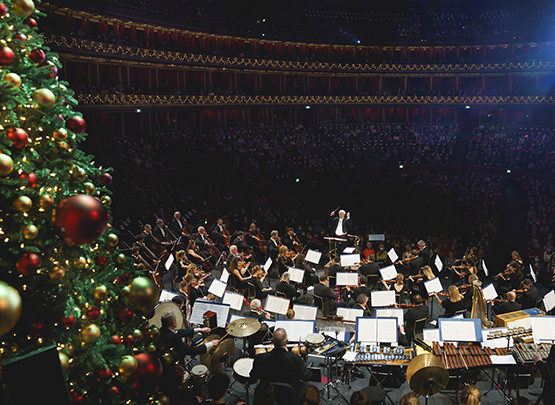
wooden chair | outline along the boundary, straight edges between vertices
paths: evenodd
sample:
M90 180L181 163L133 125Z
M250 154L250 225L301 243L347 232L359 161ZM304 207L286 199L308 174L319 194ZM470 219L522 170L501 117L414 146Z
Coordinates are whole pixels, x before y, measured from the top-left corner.
M423 336L423 330L429 320L426 316L425 318L417 319L414 324L413 331L413 335L412 333L413 338L417 337L422 338Z
M317 295L313 295L314 304L324 315L324 302L322 297Z
M278 291L276 291L276 296L283 298L287 298L287 296L284 292Z
M460 314L462 314L466 319L466 315L467 309L462 309L458 311L456 311L454 316L456 316Z
M255 298L256 296L256 290L254 284L250 282L247 282L247 298L249 301Z

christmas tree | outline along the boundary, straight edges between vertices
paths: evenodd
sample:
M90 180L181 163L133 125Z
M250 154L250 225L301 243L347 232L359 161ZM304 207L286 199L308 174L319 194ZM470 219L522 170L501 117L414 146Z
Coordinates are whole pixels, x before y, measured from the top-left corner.
M1 240L0 277L0 360L4 362L25 351L47 345L56 345L72 403L165 403L169 398L157 391L156 380L163 370L157 352L158 329L148 326L145 316L152 311L158 300L158 289L150 279L134 273L133 262L118 250L118 235L110 224L111 172L95 166L92 158L78 149L78 144L85 139L85 121L74 109L77 103L67 83L58 79L59 59L45 46L35 21L42 16L31 0L4 0L0 5L0 169L0 236Z

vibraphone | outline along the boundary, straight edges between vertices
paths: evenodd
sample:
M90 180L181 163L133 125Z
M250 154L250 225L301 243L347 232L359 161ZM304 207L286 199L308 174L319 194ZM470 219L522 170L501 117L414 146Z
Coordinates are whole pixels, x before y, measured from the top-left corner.
M376 364L399 365L407 365L414 356L414 351L412 348L372 345L357 343L352 343L349 348L349 350L357 353L353 362L360 364Z
M450 370L455 369L465 369L492 366L490 355L507 355L507 348L496 348L494 349L487 347L483 349L479 346L475 345L468 345L459 343L458 347L451 343L444 343L442 348L438 342L433 342L433 351L436 356L442 359L442 361L446 369Z
M551 348L551 344L547 344L543 343L538 345L531 343L517 343L513 349L513 353L517 361L522 364L531 363L533 362L533 354L538 353L545 360L548 356Z

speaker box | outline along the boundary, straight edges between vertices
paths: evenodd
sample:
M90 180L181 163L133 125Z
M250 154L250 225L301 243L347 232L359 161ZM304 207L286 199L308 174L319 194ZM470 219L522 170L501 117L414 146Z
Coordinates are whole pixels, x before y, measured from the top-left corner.
M46 402L59 405L69 405L70 401L64 377L56 348L54 345L37 349L31 352L21 354L4 362L2 370L2 383L6 386L10 405L24 405L44 403Z

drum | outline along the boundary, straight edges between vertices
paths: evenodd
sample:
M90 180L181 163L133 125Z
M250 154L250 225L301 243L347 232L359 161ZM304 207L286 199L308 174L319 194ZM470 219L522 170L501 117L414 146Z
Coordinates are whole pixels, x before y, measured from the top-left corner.
M233 376L236 381L244 385L249 385L254 383L256 381L250 377L250 373L253 367L254 359L250 358L239 358L233 365Z
M306 336L306 343L309 347L313 347L314 348L319 347L323 345L325 341L325 339L324 335L316 333L313 333Z
M195 385L199 385L203 384L207 382L208 373L208 369L209 368L204 365L201 364L194 366L191 371L191 378L193 382Z
M148 320L149 326L155 326L159 328L161 327L161 321L162 315L167 312L171 312L175 315L177 324L175 329L183 329L184 325L184 316L182 311L177 304L169 301L160 303L155 307L154 311L154 315Z

